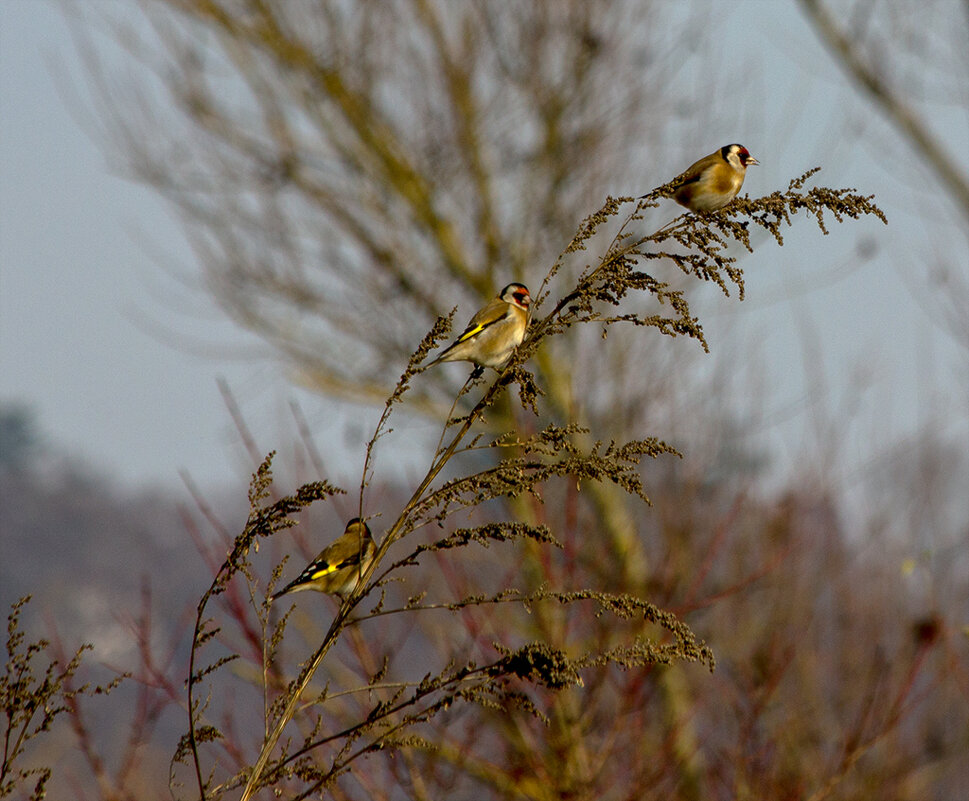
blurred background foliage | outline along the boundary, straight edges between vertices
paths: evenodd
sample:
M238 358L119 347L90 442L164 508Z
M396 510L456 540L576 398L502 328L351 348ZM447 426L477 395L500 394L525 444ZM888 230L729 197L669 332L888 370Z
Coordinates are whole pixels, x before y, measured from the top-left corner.
M708 5L566 0L496 4L426 0L268 3L261 0L154 0L142 4L147 25L130 25L108 6L68 7L95 92L100 137L114 165L162 194L182 219L208 290L230 317L271 344L299 382L356 407L382 401L433 318L458 305L461 320L508 281L542 277L578 225L609 194L644 193L717 145L703 134L712 119L729 119L740 132L753 105ZM426 564L413 583L442 599L523 580L632 592L678 614L715 649L716 672L681 666L596 674L584 688L541 699L551 723L475 708L438 721L423 734L441 748L367 764L332 792L345 799L952 799L969 780L968 451L931 424L907 441L883 443L859 490L837 470L848 408L818 408L813 419L815 450L790 474L778 475L750 432L767 425L758 397L771 378L758 371L756 352L706 356L694 343L635 332L559 337L528 363L546 394L541 422L507 402L488 414L495 430L578 421L600 439L658 435L686 453L643 466L652 509L602 485L551 488L544 502L518 501L499 513L549 526L567 547L555 555L519 546ZM62 458L35 433L27 411L13 408L0 419L0 496L4 533L3 585L41 597L62 634L117 644L98 658L139 678L75 717L74 732L56 731L38 760L51 762L87 743L51 785L78 798L167 798L167 761L180 728L186 613L236 530L240 498L195 497L189 509L157 497L116 497L107 480ZM886 120L893 165L931 153L933 196L958 222L959 239L911 267L914 293L938 310L936 321L969 353L965 159L920 110L924 97L968 109L966 34L969 18L955 3L926 14L862 0L835 8L803 0L797 4L871 110ZM508 615L467 612L461 632L422 617L405 639L356 640L338 653L332 680L361 675L388 656L405 661L455 653L489 641L492 630L606 641L618 635L593 618L558 614ZM367 513L393 509L409 494L405 479L384 467L427 444L416 438L383 442ZM292 481L323 478L354 444L316 443L296 415ZM424 374L405 411L416 418L442 419L465 374L447 367ZM290 540L271 544L265 563L289 550L310 557L349 514L310 510ZM260 710L224 708L238 765L252 757ZM853 259L861 249L807 252L795 236L776 258ZM300 604L294 624L311 645L319 631L321 602ZM226 645L245 653L245 610ZM282 663L293 667L306 651L289 642ZM759 158L770 130L743 141ZM596 255L592 248L565 265L573 274ZM240 699L259 678L239 669ZM751 172L745 191L767 194ZM689 278L664 275L692 294Z

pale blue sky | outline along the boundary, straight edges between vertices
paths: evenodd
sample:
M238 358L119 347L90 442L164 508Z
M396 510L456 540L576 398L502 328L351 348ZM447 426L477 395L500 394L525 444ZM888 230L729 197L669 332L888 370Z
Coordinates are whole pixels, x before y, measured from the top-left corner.
M179 280L194 281L193 257L161 202L148 190L112 176L100 149L67 108L60 71L83 92L84 77L59 8L39 0L12 0L0 6L0 398L34 406L42 432L128 485L175 484L182 467L207 486L240 475L239 450L215 382L218 375L228 378L264 450L292 440L287 404L297 393L270 359L254 358L254 341L228 324L200 293ZM744 3L727 23L734 37L737 75L751 75L745 134L733 119L697 138L714 144L743 140L764 165L750 171L746 191L767 193L811 166L824 164L823 183L873 192L891 220L889 229L872 220L836 227L827 239L807 224L796 228L783 251L767 243L745 263L748 300L709 306L705 325L716 358L761 358L771 397L756 404L780 423L771 437L781 468L817 448L813 411L801 402L822 384L823 403L838 412L862 374L868 387L853 407L845 445L853 469L861 469L883 447L929 420L938 421L947 435L965 442L969 408L965 352L928 320L929 316L905 284L909 277L898 267L928 244L951 240L956 259L963 258L967 239L931 199L933 185L914 154L894 142L888 129L851 93L798 14L786 3ZM341 438L342 422L321 401L301 395L319 440ZM951 143L968 134L964 108L933 116ZM850 253L859 240L872 238L881 248L875 258L857 267ZM905 168L898 176L883 168L885 159L902 159ZM848 138L846 124L865 130L865 145ZM154 249L165 252L174 277L153 259ZM918 213L928 206L940 221L928 224ZM806 288L826 275L820 288Z
M61 71L82 91L85 82L61 11L53 4L36 0L14 0L0 8L0 364L0 399L26 402L36 409L39 426L53 442L72 450L126 485L178 482L177 470L186 469L208 484L227 474L238 475L234 440L215 379L222 375L242 394L252 415L276 419L285 409L287 392L271 397L251 391L270 367L252 360L251 341L223 320L202 294L183 286L152 259L156 247L173 259L168 266L191 280L192 255L174 221L151 191L112 175L98 146L67 107Z

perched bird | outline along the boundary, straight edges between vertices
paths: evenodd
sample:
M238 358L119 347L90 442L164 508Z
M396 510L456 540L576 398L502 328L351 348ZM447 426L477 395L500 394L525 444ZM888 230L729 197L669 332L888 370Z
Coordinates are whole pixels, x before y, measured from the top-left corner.
M523 341L529 317L531 297L528 289L521 283L511 283L502 289L498 296L473 316L462 334L435 359L427 365L429 367L440 362L459 361L470 361L479 367L491 367L499 371L508 362L517 346Z
M760 164L748 151L745 147L739 144L730 144L694 163L674 180L676 185L672 198L678 203L693 212L704 212L717 210L728 204L739 192L743 184L747 166Z
M295 580L270 597L271 602L286 594L305 590L311 590L339 596L352 592L361 576L374 557L376 546L368 526L358 518L353 518L347 524L343 534L316 557Z

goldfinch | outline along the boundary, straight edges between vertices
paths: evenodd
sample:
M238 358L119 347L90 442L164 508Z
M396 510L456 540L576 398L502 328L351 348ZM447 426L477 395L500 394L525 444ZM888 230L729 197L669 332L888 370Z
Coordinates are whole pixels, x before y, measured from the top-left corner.
M728 204L739 192L743 184L747 166L760 164L753 158L745 147L739 144L730 144L696 162L674 179L677 185L672 198L683 207L695 212L705 212L717 210Z
M523 341L528 322L531 297L528 289L521 283L511 283L502 289L498 296L473 316L462 334L435 359L427 365L429 367L440 362L469 361L480 367L490 367L500 371L509 360L515 349Z
M358 518L353 518L347 523L344 533L335 541L321 552L302 572L296 579L270 597L271 602L284 595L305 590L312 590L338 596L352 592L362 574L367 568L374 557L376 546L368 526Z

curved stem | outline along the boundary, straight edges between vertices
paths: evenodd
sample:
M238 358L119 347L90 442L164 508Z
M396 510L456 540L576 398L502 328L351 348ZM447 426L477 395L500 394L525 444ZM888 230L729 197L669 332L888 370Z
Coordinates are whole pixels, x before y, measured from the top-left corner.
M322 643L312 657L272 731L265 741L263 747L248 779L241 801L248 801L256 790L270 757L278 742L284 728L293 717L298 707L300 699L347 620L349 613L373 588L358 593L359 588L364 587L391 545L402 536L401 532L410 512L453 454L474 423L504 384L503 379L510 368L506 367L469 414L459 430L442 453L432 464L426 475L407 503L396 521L378 546L373 559L363 572L355 590L349 594L329 628ZM389 412L389 403L378 425L371 446L375 441ZM201 775L197 759L196 763L201 788ZM194 732L191 731L194 750Z

